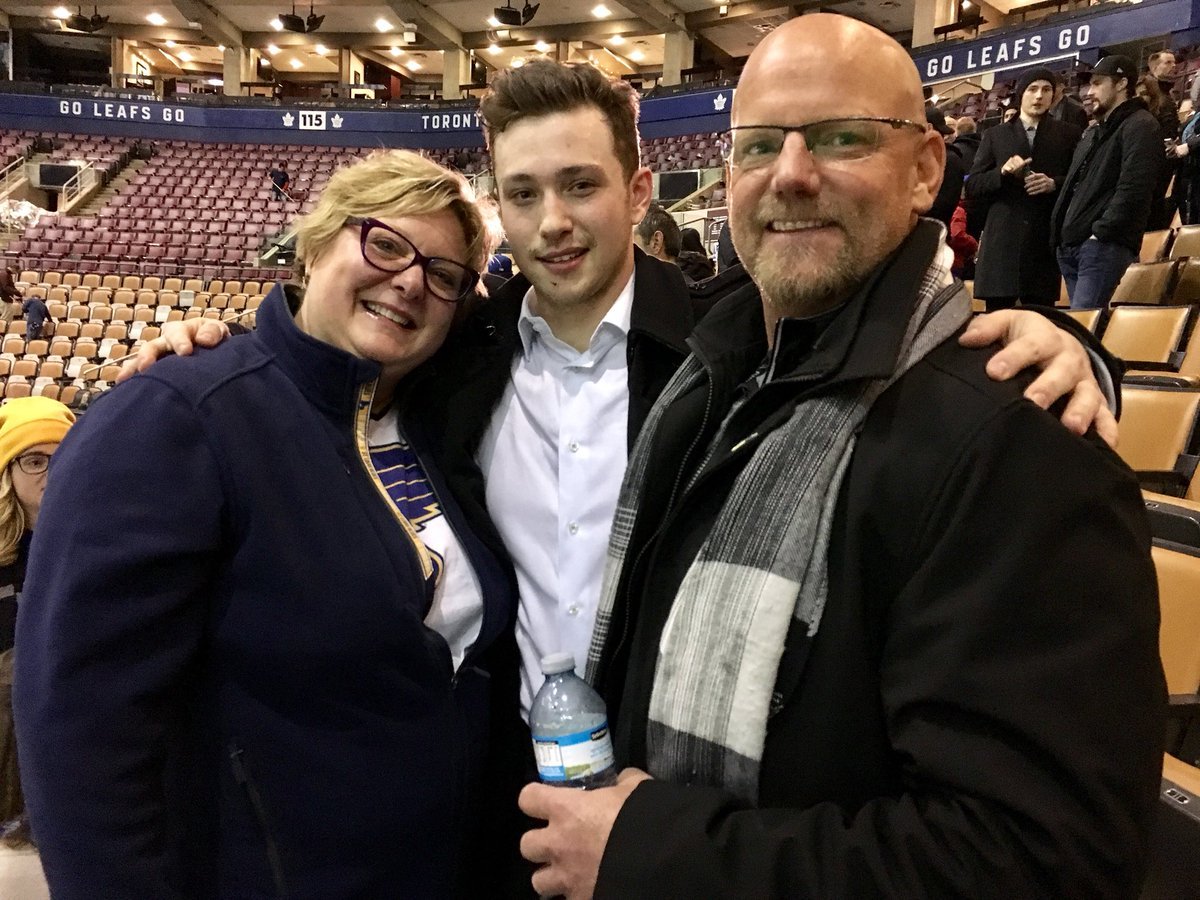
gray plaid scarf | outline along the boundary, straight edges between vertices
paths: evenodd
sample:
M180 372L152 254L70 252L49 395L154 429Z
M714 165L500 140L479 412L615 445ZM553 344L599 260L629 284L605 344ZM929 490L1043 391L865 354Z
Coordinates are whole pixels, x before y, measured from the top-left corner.
M828 590L827 557L833 513L860 427L878 395L935 347L952 335L970 316L970 303L963 285L953 283L943 254L938 254L926 272L898 356L898 368L887 378L843 384L799 402L789 419L761 440L735 481L711 531L682 580L660 640L647 737L647 763L651 775L672 781L720 786L751 802L757 800L759 768L776 689L776 678L792 619L809 643L817 633ZM639 507L651 446L665 410L680 397L706 384L708 375L694 353L684 362L652 409L631 455L614 522L596 624L588 660L588 675L594 673L604 648L619 581Z

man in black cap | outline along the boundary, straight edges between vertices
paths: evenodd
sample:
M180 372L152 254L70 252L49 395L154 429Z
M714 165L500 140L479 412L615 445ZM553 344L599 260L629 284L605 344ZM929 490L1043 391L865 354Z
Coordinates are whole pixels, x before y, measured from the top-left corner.
M1054 305L1060 293L1060 273L1049 239L1051 214L1082 131L1075 126L1049 117L1057 79L1052 71L1041 67L1026 71L1019 79L1013 99L1019 104L1019 117L986 131L965 188L972 208L988 208L977 261L973 295L984 300L989 310L1013 307L1016 303Z
M1110 55L1098 61L1085 92L1093 105L1098 127L1089 130L1078 145L1052 214L1051 237L1074 309L1105 307L1128 265L1136 259L1164 159L1161 130L1153 115L1133 93L1138 71L1132 60L1122 55Z

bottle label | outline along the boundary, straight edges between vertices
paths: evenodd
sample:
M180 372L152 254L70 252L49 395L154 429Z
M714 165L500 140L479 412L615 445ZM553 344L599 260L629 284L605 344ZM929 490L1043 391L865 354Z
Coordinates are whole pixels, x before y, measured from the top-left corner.
M571 734L549 737L534 734L533 741L540 780L547 783L566 782L587 778L604 772L612 768L615 763L607 722L602 722L599 726Z

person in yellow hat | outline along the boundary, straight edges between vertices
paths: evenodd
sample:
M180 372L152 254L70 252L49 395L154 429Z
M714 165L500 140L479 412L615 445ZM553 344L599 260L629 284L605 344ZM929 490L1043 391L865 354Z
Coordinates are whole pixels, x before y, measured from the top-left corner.
M13 647L17 605L22 588L28 549L46 485L50 458L75 420L73 413L63 403L44 397L10 399L0 409L0 652Z

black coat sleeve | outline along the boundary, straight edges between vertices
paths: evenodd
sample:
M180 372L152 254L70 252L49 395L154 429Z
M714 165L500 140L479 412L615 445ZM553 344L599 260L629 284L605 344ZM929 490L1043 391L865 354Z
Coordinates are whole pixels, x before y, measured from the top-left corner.
M993 199L1001 190L1003 179L1000 170L1004 160L997 159L994 136L996 129L994 128L984 134L966 183L966 193L969 200L974 201Z
M885 636L879 660L881 699L902 789L847 810L831 799L806 808L754 808L717 789L651 781L639 785L621 810L606 847L595 895L599 900L641 898L1135 897L1158 787L1166 692L1158 659L1158 616L1148 531L1136 482L1111 452L1070 435L1029 403L1013 403L981 426L958 454L949 456L938 485L907 486L902 463L881 461L882 477L869 486L910 498L911 543L894 575L895 594L879 601Z
M1101 216L1093 223L1092 234L1102 242L1126 243L1131 222L1146 222L1165 161L1160 129L1151 116L1146 113L1130 123L1121 133L1121 161L1120 176L1115 189Z

